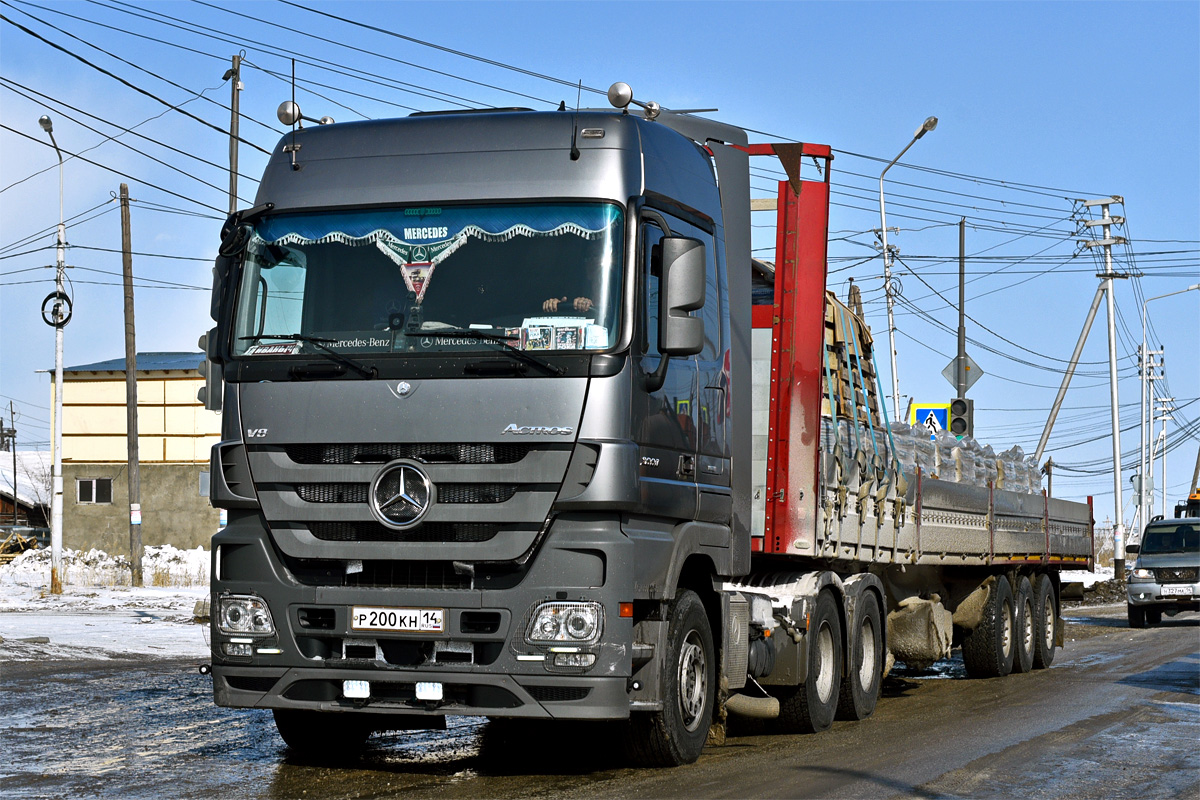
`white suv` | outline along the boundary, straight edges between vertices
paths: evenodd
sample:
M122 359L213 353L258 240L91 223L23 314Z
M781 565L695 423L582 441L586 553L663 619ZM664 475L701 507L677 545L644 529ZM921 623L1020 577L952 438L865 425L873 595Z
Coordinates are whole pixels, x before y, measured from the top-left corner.
M1151 521L1146 527L1137 551L1138 557L1127 579L1127 608L1130 627L1139 628L1160 623L1164 610L1169 616L1185 610L1200 610L1200 518Z

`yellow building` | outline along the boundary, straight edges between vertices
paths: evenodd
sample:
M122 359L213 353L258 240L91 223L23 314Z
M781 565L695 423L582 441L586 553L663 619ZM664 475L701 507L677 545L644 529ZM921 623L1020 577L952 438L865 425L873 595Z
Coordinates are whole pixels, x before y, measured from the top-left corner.
M143 545L171 544L181 548L207 547L210 536L218 530L219 513L208 504L209 450L219 439L220 415L206 409L195 397L204 380L198 370L205 357L200 353L150 353L138 353L136 363L141 521ZM124 358L63 368L63 546L85 550L95 547L111 553L128 553L130 523L125 366Z

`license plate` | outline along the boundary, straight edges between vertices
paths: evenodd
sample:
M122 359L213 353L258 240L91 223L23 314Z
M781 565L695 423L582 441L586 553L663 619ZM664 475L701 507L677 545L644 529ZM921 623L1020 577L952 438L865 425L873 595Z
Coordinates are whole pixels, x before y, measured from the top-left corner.
M424 608L355 607L351 608L351 628L355 630L377 630L402 632L439 633L444 631L444 609Z
M1192 596L1192 587L1188 586L1162 586L1162 596Z

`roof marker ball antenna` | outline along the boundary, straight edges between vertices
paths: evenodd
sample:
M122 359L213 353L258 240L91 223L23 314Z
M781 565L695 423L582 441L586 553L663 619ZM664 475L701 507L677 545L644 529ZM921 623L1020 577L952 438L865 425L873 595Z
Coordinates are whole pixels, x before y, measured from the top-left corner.
M622 110L627 115L630 102L644 109L646 119L653 120L657 118L661 111L661 106L657 103L652 101L644 102L634 100L632 88L626 83L622 82L616 82L608 89L607 97L611 105Z
M296 160L296 154L303 145L295 143L295 127L302 129L302 119L321 125L334 124L334 118L327 116L317 119L303 115L299 106L293 99L281 103L277 110L277 117L284 125L293 126L292 137L292 142L284 146L283 151L291 154L292 170L300 170Z

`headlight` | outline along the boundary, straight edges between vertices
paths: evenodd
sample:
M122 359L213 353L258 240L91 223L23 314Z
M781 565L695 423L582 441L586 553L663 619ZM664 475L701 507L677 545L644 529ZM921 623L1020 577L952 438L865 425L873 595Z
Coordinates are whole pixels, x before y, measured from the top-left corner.
M568 603L563 602L541 604L535 608L525 633L526 642L532 644L548 644L560 642L567 642L581 644L592 644L598 641L602 633L604 616L601 604L594 602Z
M275 632L272 616L264 601L260 598L253 596L228 595L219 598L219 628L225 634L252 634L269 635Z
M1133 581L1153 581L1155 577L1153 570L1145 568L1135 568L1132 573L1130 580Z

